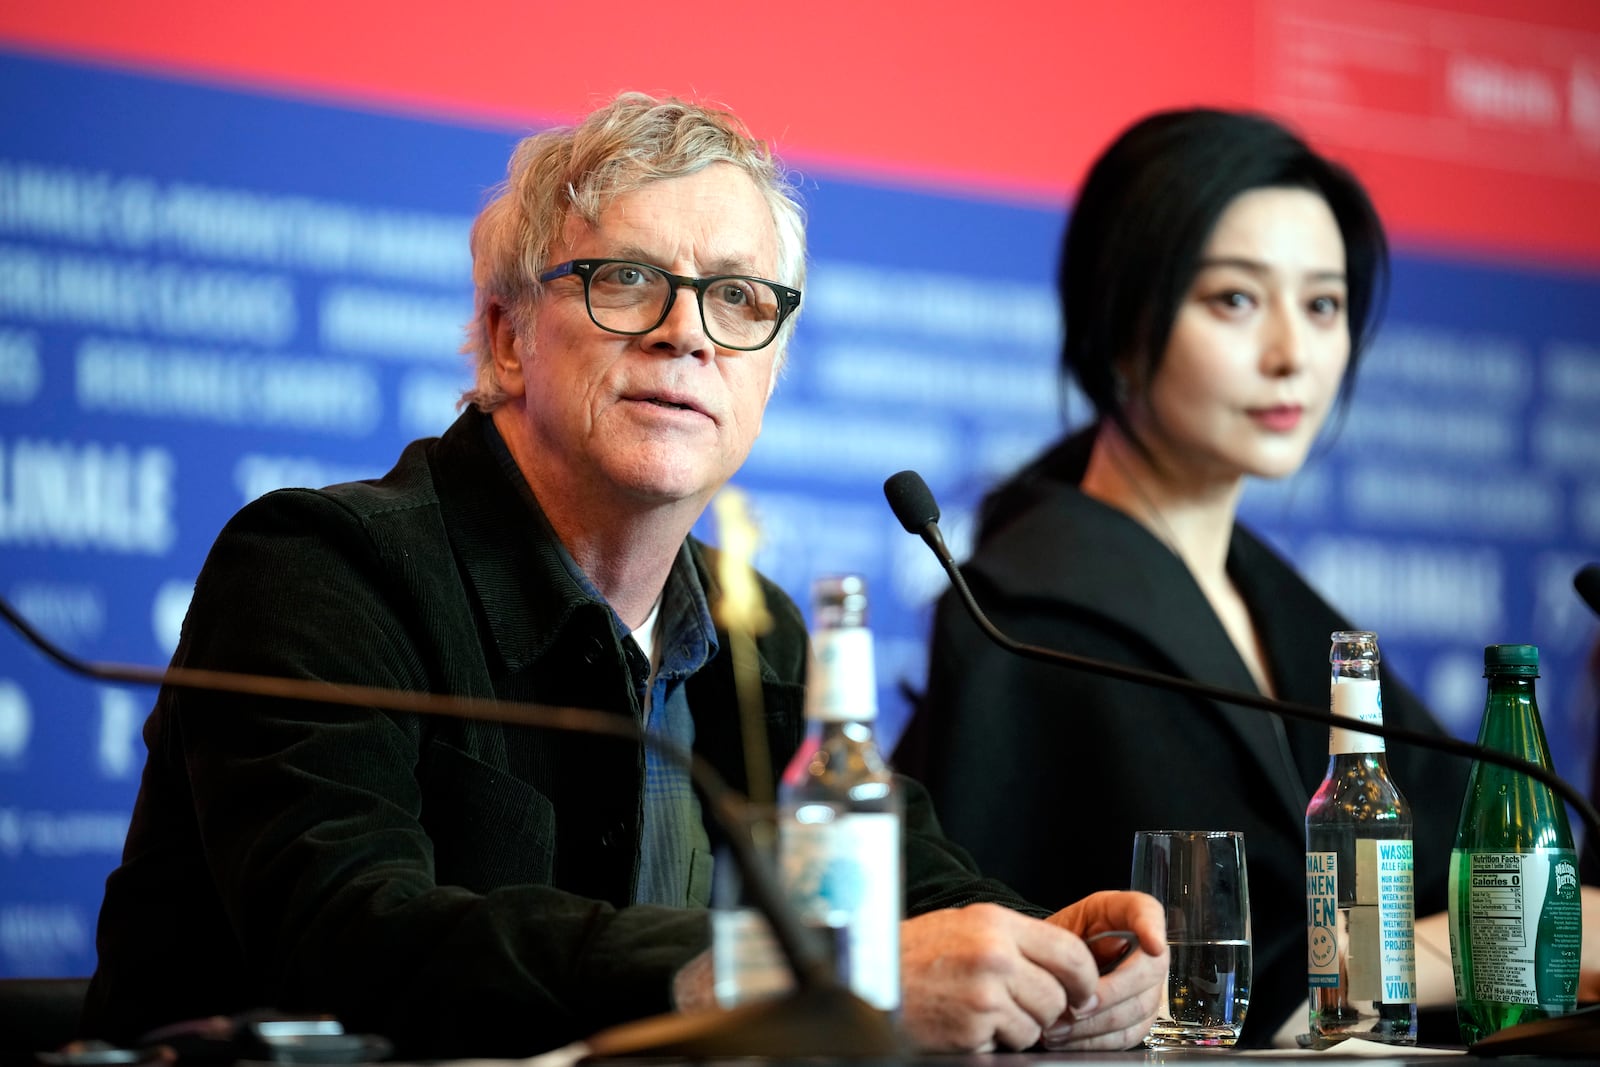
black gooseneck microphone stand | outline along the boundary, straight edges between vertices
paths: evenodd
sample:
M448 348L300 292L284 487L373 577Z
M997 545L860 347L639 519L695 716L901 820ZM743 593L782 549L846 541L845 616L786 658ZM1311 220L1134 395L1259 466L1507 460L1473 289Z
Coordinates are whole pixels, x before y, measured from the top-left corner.
M1001 647L1025 658L1293 718L1370 734L1459 756L1499 764L1544 783L1575 809L1585 824L1585 848L1600 848L1600 816L1587 798L1551 771L1518 757L1446 736L1427 734L1393 725L1361 723L1331 715L1327 710L1020 642L1001 632L980 608L944 541L938 525L940 509L920 474L909 470L892 475L884 484L884 493L897 519L907 531L920 537L935 554L970 616L985 634ZM1570 1014L1509 1027L1475 1043L1468 1051L1477 1056L1537 1055L1600 1060L1600 1004ZM1578 585L1586 600L1592 591L1600 601L1600 565L1591 565L1579 573Z
M501 722L603 736L649 745L683 765L730 842L731 854L753 902L768 921L797 985L792 994L731 1009L663 1015L620 1024L585 1039L588 1057L650 1056L699 1059L759 1057L889 1057L905 1050L889 1018L841 985L811 932L805 929L785 900L752 844L749 806L700 755L648 733L632 721L590 710L182 667L158 669L135 665L91 662L72 656L42 635L1 597L0 615L40 652L70 673L102 681L232 693L412 713Z

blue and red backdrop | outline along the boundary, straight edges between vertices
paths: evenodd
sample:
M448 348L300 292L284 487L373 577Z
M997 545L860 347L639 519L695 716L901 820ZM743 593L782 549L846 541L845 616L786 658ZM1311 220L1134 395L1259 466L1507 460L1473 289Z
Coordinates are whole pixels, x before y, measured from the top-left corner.
M263 491L381 474L406 441L447 426L469 374L457 350L471 301L466 231L517 138L628 89L693 96L731 106L797 171L811 217L811 277L790 364L739 484L751 494L765 539L758 562L803 603L814 576L860 570L872 582L886 733L896 735L907 713L897 683L921 683L928 609L944 580L920 544L900 531L880 499L885 475L918 468L945 503L947 533L959 550L980 492L1087 410L1056 387L1057 321L1050 278L1072 190L1093 155L1130 121L1155 108L1201 104L1253 107L1283 116L1369 183L1396 243L1396 272L1387 317L1341 435L1292 481L1251 490L1243 512L1335 602L1379 635L1387 660L1459 735L1474 735L1482 706L1481 645L1509 640L1542 646L1544 718L1563 774L1587 780L1597 698L1589 663L1598 628L1569 583L1600 551L1600 11L1585 0L1350 0L1334 12L1311 0L1090 4L1025 0L988 12L921 4L726 5L310 2L228 5L189 0L67 0L0 10L0 590L58 642L84 656L158 665L171 653L198 567L225 518ZM0 635L0 975L89 973L100 886L117 859L143 758L139 730L153 694L67 678L15 639Z

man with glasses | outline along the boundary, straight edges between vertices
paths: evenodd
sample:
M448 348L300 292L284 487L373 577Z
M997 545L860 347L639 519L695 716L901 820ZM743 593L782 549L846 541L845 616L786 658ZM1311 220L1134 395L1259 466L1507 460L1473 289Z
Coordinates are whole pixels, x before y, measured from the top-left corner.
M197 585L174 664L609 711L703 755L737 786L746 781L730 650L707 608L716 580L690 528L750 451L777 379L805 279L803 218L768 151L723 112L627 94L574 128L532 136L515 149L506 184L473 226L476 379L468 409L442 437L413 443L380 481L272 494L243 509L220 535ZM684 769L649 747L523 726L166 690L145 728L150 754L121 867L108 879L86 1029L125 1043L161 1023L263 1007L336 1013L349 1028L387 1033L407 1056L528 1055L639 1015L709 1006L708 915L711 836ZM1051 917L977 874L934 825L924 793L908 789L903 1029L921 1047L1110 1047L1136 1043L1152 1016L1166 961L1159 908L1134 893L1100 893ZM764 582L774 627L757 642L771 774L782 768L799 742L806 631L794 603ZM1144 948L1103 979L1081 935L1104 927L1136 930Z

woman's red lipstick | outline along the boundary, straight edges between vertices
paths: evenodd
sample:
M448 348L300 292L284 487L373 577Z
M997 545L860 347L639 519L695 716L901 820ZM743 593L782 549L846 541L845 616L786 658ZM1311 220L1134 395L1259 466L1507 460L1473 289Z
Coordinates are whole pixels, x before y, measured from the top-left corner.
M1267 408L1250 409L1248 413L1254 421L1268 431L1279 433L1286 433L1294 430L1302 419L1304 411L1303 407L1296 405L1281 405Z

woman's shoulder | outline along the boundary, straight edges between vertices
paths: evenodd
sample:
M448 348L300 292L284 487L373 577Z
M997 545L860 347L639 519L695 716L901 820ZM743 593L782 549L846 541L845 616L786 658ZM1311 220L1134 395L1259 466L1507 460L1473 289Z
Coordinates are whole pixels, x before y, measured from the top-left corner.
M1048 447L1019 470L986 494L979 506L976 541L980 545L1018 518L1035 510L1040 500L1066 488L1075 488L1082 480L1093 445L1095 428L1091 426L1069 434Z
M965 567L1003 596L1023 600L1047 599L1087 607L1129 606L1137 603L1169 601L1171 591L1194 585L1183 563L1136 519L1082 492L1075 484L1041 483L1033 485L1029 502L980 538Z

